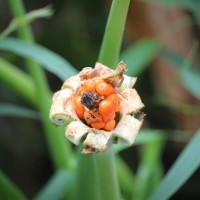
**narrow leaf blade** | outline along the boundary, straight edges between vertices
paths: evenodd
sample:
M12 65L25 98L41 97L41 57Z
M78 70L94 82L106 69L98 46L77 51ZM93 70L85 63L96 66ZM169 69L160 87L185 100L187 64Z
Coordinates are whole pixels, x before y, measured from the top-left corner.
M48 199L58 200L63 198L64 194L66 194L67 189L69 189L73 180L73 175L65 170L60 170L55 173L44 187L36 196L34 199L35 200L50 200Z
M13 117L21 117L35 119L39 120L40 118L40 117L39 113L33 110L23 107L16 105L5 103L1 103L0 106L0 116Z
M200 2L200 1L196 0L145 0L146 2L151 3L157 3L162 5L162 4L166 6L178 6L182 7L191 11L196 15L197 19L199 19L200 20L199 10Z
M179 55L180 54L175 53L170 50L166 48L162 50L161 55L170 61L175 64L176 67L180 69L181 79L182 82L185 88L195 96L195 97L200 99L200 91L199 87L200 83L200 72L197 67L191 64L187 67L184 66L184 58Z
M165 200L169 199L177 190L181 188L181 187L191 176L198 168L200 165L200 145L199 147L200 141L200 130L198 130L196 134L190 142L183 151L162 181L156 192L151 196L150 200L161 200L159 199Z
M125 60L123 61L127 64L128 68L127 74L130 75L136 76L140 74L148 65L155 57L158 53L160 49L160 44L154 40L152 39L143 39L134 44L125 50L123 52L121 56L121 60Z
M200 83L200 72L194 69L190 68L183 68L181 71L181 75L182 81L185 87L195 96L200 99L200 87L199 89Z
M118 153L129 148L134 145L141 145L146 144L152 142L163 140L167 139L166 138L164 132L161 130L141 130L138 134L135 141L134 140L134 144L130 146L121 145L119 144L115 145L115 149L114 147L116 153Z
M11 200L15 199L16 200L24 200L27 198L24 195L12 182L0 171L0 199Z
M18 55L34 59L37 62L42 65L45 69L59 77L63 82L67 78L77 73L77 70L70 65L72 64L69 63L63 58L59 55L42 46L37 44L33 44L22 41L18 39L11 38L7 38L7 39L0 41L0 49L3 50L9 51Z

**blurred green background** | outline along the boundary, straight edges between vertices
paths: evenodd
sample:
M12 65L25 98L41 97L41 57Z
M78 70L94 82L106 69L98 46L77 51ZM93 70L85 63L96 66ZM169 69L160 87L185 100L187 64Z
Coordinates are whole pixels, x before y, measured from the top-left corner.
M200 39L199 35L200 31L198 24L199 17L197 12L194 8L198 6L199 2L193 3L194 7L188 6L187 1L179 1L184 3L175 5L170 1L166 4L161 1L153 1L156 3L149 3L149 1L132 1L130 6L122 48L122 57L124 61L129 69L132 76L138 76L136 87L145 105L144 111L147 115L142 129L160 130L167 136L166 142L161 151L161 159L164 169L164 174L169 169L191 137L197 131L200 126L200 104L199 99L190 88L181 79L180 67L186 63L198 70L200 65L198 44ZM52 5L54 12L53 16L48 19L38 19L31 24L36 42L61 55L79 70L86 66L93 66L97 60L108 14L111 3L111 1L87 0L76 0L72 1L62 0L24 0L26 10L29 11L44 7L47 5ZM29 198L33 197L47 181L53 172L53 167L50 160L40 121L26 118L11 117L0 115L0 168ZM175 200L194 199L200 199L200 172L198 169L189 180L171 199ZM0 102L16 104L26 107L33 108L30 104L13 91L10 87L0 80ZM140 158L141 146L137 145L123 151L120 154L134 173L138 167ZM6 28L12 18L8 4L6 0L0 0L0 33ZM51 73L47 71L45 71L50 87L53 92L59 90L62 84L61 80ZM0 55L26 71L23 60L10 53L2 51ZM149 43L144 43L148 47L144 48L140 42L148 38L153 38L160 42L163 46L159 51L154 52ZM138 63L142 66L139 70L133 68ZM192 86L200 90L200 85ZM15 38L15 32L11 35ZM131 48L138 46L136 50Z

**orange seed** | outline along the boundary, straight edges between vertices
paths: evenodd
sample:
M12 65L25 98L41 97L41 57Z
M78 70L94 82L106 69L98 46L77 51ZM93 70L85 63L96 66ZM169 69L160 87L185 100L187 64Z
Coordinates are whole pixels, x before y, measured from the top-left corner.
M104 100L100 102L99 107L99 112L102 116L103 115L107 114L113 111L111 110L114 110L114 106L112 102L108 100Z
M115 120L110 120L112 121L109 121L105 124L104 129L105 130L110 131L114 128L116 123Z
M103 115L102 115L104 123L105 122L107 122L114 119L115 117L115 113L113 109L110 113Z
M94 90L95 90L96 86L95 82L93 80L89 79L85 80L85 81L82 87L82 92L90 92Z
M84 114L84 118L88 125L89 124L102 122L102 117L99 113L92 110L88 110L90 111L85 111Z
M96 84L96 90L98 94L103 96L107 96L114 92L114 89L112 85L108 83L104 82L100 82Z
M91 125L93 128L100 129L104 127L105 126L105 122L95 122L97 123L92 123Z

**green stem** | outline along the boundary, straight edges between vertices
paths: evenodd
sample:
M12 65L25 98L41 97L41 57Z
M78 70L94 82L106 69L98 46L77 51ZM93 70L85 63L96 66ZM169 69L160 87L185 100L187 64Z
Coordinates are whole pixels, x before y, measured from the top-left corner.
M97 182L99 187L100 197L101 200L119 200L121 199L118 182L116 174L116 167L115 163L114 152L112 147L110 147L110 148L107 152L99 154L93 155L94 164L96 171L97 178Z
M97 179L95 175L95 169L92 155L88 155L82 154L79 153L79 159L76 172L77 174L76 185L75 200L81 200L79 199L88 200L99 200L98 185L95 183L97 183Z
M119 61L119 57L121 46L124 31L126 19L128 11L130 0L113 0L113 1L110 12L106 27L100 52L98 61L103 64L112 68L114 68L118 62Z
M26 59L25 62L26 60L27 67L31 76L32 76L35 87L35 89L37 92L37 105L40 112L41 112L44 129L46 134L46 138L54 165L57 169L64 168L69 168L69 162L71 154L71 149L69 145L69 143L67 143L63 133L63 129L55 129L52 124L48 118L51 101L49 98L50 92L47 81L45 77L44 72L40 66L37 63L30 59ZM9 0L11 11L14 17L21 17L25 15L25 10L23 4L21 0ZM26 26L21 26L18 30L18 34L20 38L28 42L34 42L34 39L31 31L29 25L24 25ZM62 134L60 131L58 130L62 130Z
M0 171L0 199L13 200L13 199L18 200L23 200L27 199L17 187L11 182L10 181L10 180L6 178L8 177L4 177L6 176Z
M126 19L130 0L113 0L106 27L102 44L98 61L107 66L114 68L118 62L119 56L125 24ZM117 178L115 161L114 152L111 147L106 153L98 154L93 156L94 163L96 171L98 183L99 184L100 196L102 200L118 200L121 198L120 195L119 187Z

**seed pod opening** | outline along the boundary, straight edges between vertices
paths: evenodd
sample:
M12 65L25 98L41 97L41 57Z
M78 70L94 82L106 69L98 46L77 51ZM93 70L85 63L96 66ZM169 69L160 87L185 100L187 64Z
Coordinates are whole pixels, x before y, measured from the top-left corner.
M83 142L83 153L93 153L106 151L110 144L118 141L130 145L132 144L143 122L144 114L139 114L144 105L141 100L136 90L132 88L135 83L136 78L124 75L124 73L127 69L125 63L121 62L118 65L116 70L113 70L97 62L94 68L88 67L84 68L78 75L71 77L65 81L60 91L54 94L52 106L50 112L50 119L57 125L69 124L66 129L66 137L72 142L77 145Z

